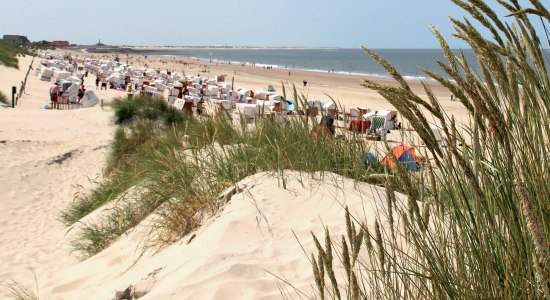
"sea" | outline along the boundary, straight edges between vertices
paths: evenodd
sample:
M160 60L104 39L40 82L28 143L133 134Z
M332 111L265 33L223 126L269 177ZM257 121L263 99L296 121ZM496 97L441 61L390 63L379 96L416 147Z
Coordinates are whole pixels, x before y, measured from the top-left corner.
M199 60L223 63L253 65L261 67L266 67L303 70L328 73L329 72L354 75L389 77L389 75L379 63L374 60L361 49L331 49L327 48L313 49L279 48L272 49L262 48L203 48L191 49L134 50L131 55L138 53L145 56L152 55L160 55L172 57L183 56ZM425 79L429 78L420 68L426 68L444 75L436 63L437 60L446 61L441 49L374 49L380 56L388 61L407 79ZM471 50L461 50L473 68L477 68L476 54ZM459 54L459 50L453 50L455 54Z

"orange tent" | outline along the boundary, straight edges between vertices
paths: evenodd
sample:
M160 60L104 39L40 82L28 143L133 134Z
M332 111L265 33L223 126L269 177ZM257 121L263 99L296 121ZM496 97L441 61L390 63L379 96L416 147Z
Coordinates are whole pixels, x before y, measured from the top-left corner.
M394 147L391 151L398 161L404 168L408 170L417 171L417 167L416 162L418 158L415 153L415 149L411 147L404 145ZM383 160L381 165L387 165L390 169L394 169L394 162L393 162L390 154L387 154Z

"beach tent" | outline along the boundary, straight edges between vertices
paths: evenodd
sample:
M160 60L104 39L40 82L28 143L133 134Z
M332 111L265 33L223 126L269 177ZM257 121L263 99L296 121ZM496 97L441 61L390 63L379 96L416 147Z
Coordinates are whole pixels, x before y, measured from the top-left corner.
M81 103L83 108L92 107L99 103L99 99L93 91L86 91L80 103Z
M405 145L401 145L393 148L391 151L396 158L398 163L405 169L409 171L417 171L418 168L416 162L418 159L415 153L415 149ZM385 156L382 162L382 165L387 165L392 170L395 166L390 153Z
M267 85L265 89L266 91L271 92L276 92L275 87L274 89L273 85Z

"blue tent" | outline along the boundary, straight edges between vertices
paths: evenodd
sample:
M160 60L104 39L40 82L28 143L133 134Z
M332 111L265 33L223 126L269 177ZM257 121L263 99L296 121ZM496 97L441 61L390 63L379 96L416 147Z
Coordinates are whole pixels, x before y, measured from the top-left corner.
M409 171L417 171L417 165L414 159L414 158L413 154L409 151L407 149L398 159L398 160L402 167Z

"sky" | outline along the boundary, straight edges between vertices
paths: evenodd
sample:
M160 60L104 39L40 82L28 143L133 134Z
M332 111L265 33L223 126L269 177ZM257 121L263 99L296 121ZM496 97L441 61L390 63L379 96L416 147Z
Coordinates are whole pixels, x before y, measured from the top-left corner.
M179 46L220 46L329 47L354 48L364 45L370 48L425 49L438 47L438 43L430 29L432 23L448 38L451 48L467 48L466 44L451 36L453 29L448 17L461 18L466 14L449 0L278 0L274 1L254 0L208 0L204 1L162 0L0 0L3 10L0 20L0 34L11 34L26 35L31 41L48 40L65 40L77 44L96 44L100 38L103 43L111 45L156 46L166 45ZM486 0L487 5L497 8L494 0ZM496 12L504 15L502 8Z

